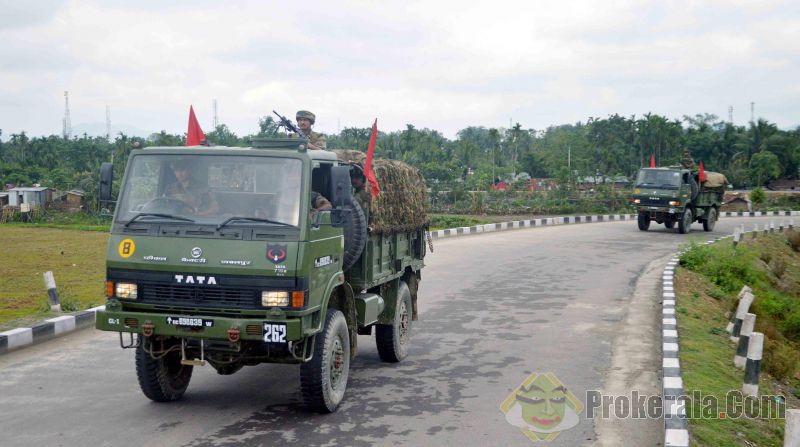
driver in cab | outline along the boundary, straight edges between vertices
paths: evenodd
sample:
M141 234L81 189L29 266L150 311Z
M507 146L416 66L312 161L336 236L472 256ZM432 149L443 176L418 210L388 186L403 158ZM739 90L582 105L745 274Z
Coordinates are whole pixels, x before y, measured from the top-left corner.
M209 189L201 185L194 179L192 165L188 160L177 160L171 163L171 168L176 180L175 182L169 185L165 192L166 197L182 201L185 206L181 211L189 210L193 214L201 216L206 216L218 214L219 209L219 205L213 197Z

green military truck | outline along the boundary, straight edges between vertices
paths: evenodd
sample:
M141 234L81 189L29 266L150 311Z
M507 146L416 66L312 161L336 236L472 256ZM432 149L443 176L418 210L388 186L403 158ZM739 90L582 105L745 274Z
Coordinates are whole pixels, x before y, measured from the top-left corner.
M249 148L219 147L156 147L132 151L121 184L107 251L106 307L96 315L96 328L119 333L121 347L135 349L135 365L140 388L147 397L160 403L180 399L188 386L194 367L208 364L222 375L233 374L244 366L265 363L300 363L300 388L305 404L316 412L334 412L342 400L348 383L349 365L356 352L358 334L375 334L379 356L385 362L397 362L406 357L426 249L427 218L423 211L399 217L401 226L368 229L372 213L378 218L383 209L364 209L353 201L351 177L358 166L340 161L334 152L309 150L304 139L259 139ZM405 186L414 194L425 190L423 177L409 166L403 175L414 177ZM402 198L404 190L378 196L384 207ZM101 185L111 185L110 170L104 169Z
M712 231L718 218L727 181L722 174L706 171L702 183L699 172L681 167L661 167L639 169L632 196L632 200L638 211L638 228L642 231L647 231L652 221L665 225L669 230L677 225L680 234L690 233L692 222L702 222L704 231Z

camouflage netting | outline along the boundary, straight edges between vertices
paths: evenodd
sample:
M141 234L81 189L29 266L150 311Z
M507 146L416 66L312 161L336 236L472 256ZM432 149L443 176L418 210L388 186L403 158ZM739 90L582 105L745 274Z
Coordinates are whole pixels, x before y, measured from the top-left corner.
M426 208L428 202L426 185L423 177L419 170L403 162L395 160L374 159L373 168L381 191L376 200L372 201L370 205L370 213L368 226L370 233L383 233L390 234L418 229L428 224ZM363 152L348 150L337 150L336 152L340 160L363 167L366 157Z
M362 152L354 150L343 149L339 149L334 151L336 153L339 160L352 164L358 164L362 166L362 168L366 160L366 154Z

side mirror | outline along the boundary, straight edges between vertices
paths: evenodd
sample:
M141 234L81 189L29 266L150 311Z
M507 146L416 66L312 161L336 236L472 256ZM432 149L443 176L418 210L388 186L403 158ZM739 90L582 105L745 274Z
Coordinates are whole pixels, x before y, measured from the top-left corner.
M331 218L331 226L336 228L340 228L344 226L347 220L347 216L345 216L353 210L350 209L336 208L331 210L330 214Z
M106 162L101 164L100 173L99 194L98 194L100 202L107 202L112 200L113 165L114 164Z
M339 208L352 204L352 186L350 178L350 166L333 166L331 170L329 190L331 195L330 200L334 208Z

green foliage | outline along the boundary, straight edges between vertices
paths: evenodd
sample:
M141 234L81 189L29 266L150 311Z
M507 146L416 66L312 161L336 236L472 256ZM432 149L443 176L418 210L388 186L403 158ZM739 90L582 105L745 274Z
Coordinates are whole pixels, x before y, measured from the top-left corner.
M765 194L764 190L760 187L756 187L749 194L751 202L756 205L762 204L765 200Z
M693 242L680 258L680 264L688 269L702 274L708 277L710 281L716 285L724 292L731 293L739 291L743 285L748 284L762 283L766 280L764 272L756 269L752 266L752 262L755 258L755 254L749 251L723 249L719 247L707 245L699 245Z
M750 167L750 176L755 185L762 185L770 180L778 178L782 172L780 164L777 155L767 150L763 150L751 156Z
M429 216L430 218L430 229L447 229L461 227L468 227L486 223L486 221L467 216L449 215L443 215L433 214Z
M797 178L800 165L800 132L781 130L767 121L759 120L748 127L734 125L707 114L675 120L649 113L639 117L614 114L604 118L592 117L583 122L553 126L539 130L524 127L518 123L509 128L465 127L452 141L434 129L418 128L411 124L399 131L378 133L375 157L402 160L420 169L431 185L438 182L440 191L451 190L456 182L469 191L489 191L496 177L508 183L522 171L534 178L555 180L557 188L547 200L554 203L534 204L522 197L504 197L484 201L485 209L516 210L538 207L552 212L575 210L600 213L622 210L630 205L609 194L581 196L577 177L622 175L632 179L640 166L646 166L652 153L660 166L678 163L684 148L689 148L695 160L703 160L708 169L725 173L736 186L759 185L773 178ZM111 139L82 136L67 140L55 135L31 138L24 132L2 136L5 140L0 142L0 184L11 183L29 186L33 182L60 189L83 188L86 193L94 194L97 174L100 163L114 159L115 193L128 156L134 146L180 146L185 144L185 134L175 135L162 130L143 139L120 134ZM263 116L258 119L258 134L239 137L223 123L206 135L213 145L248 146L255 136L282 135L273 116ZM327 138L328 148L366 150L372 127L347 127ZM764 205L770 207L799 205L782 198L785 202ZM459 197L466 211L473 205Z
M767 338L765 338L765 342L763 350L763 364L764 370L780 381L791 377L800 360L800 354L791 345Z

